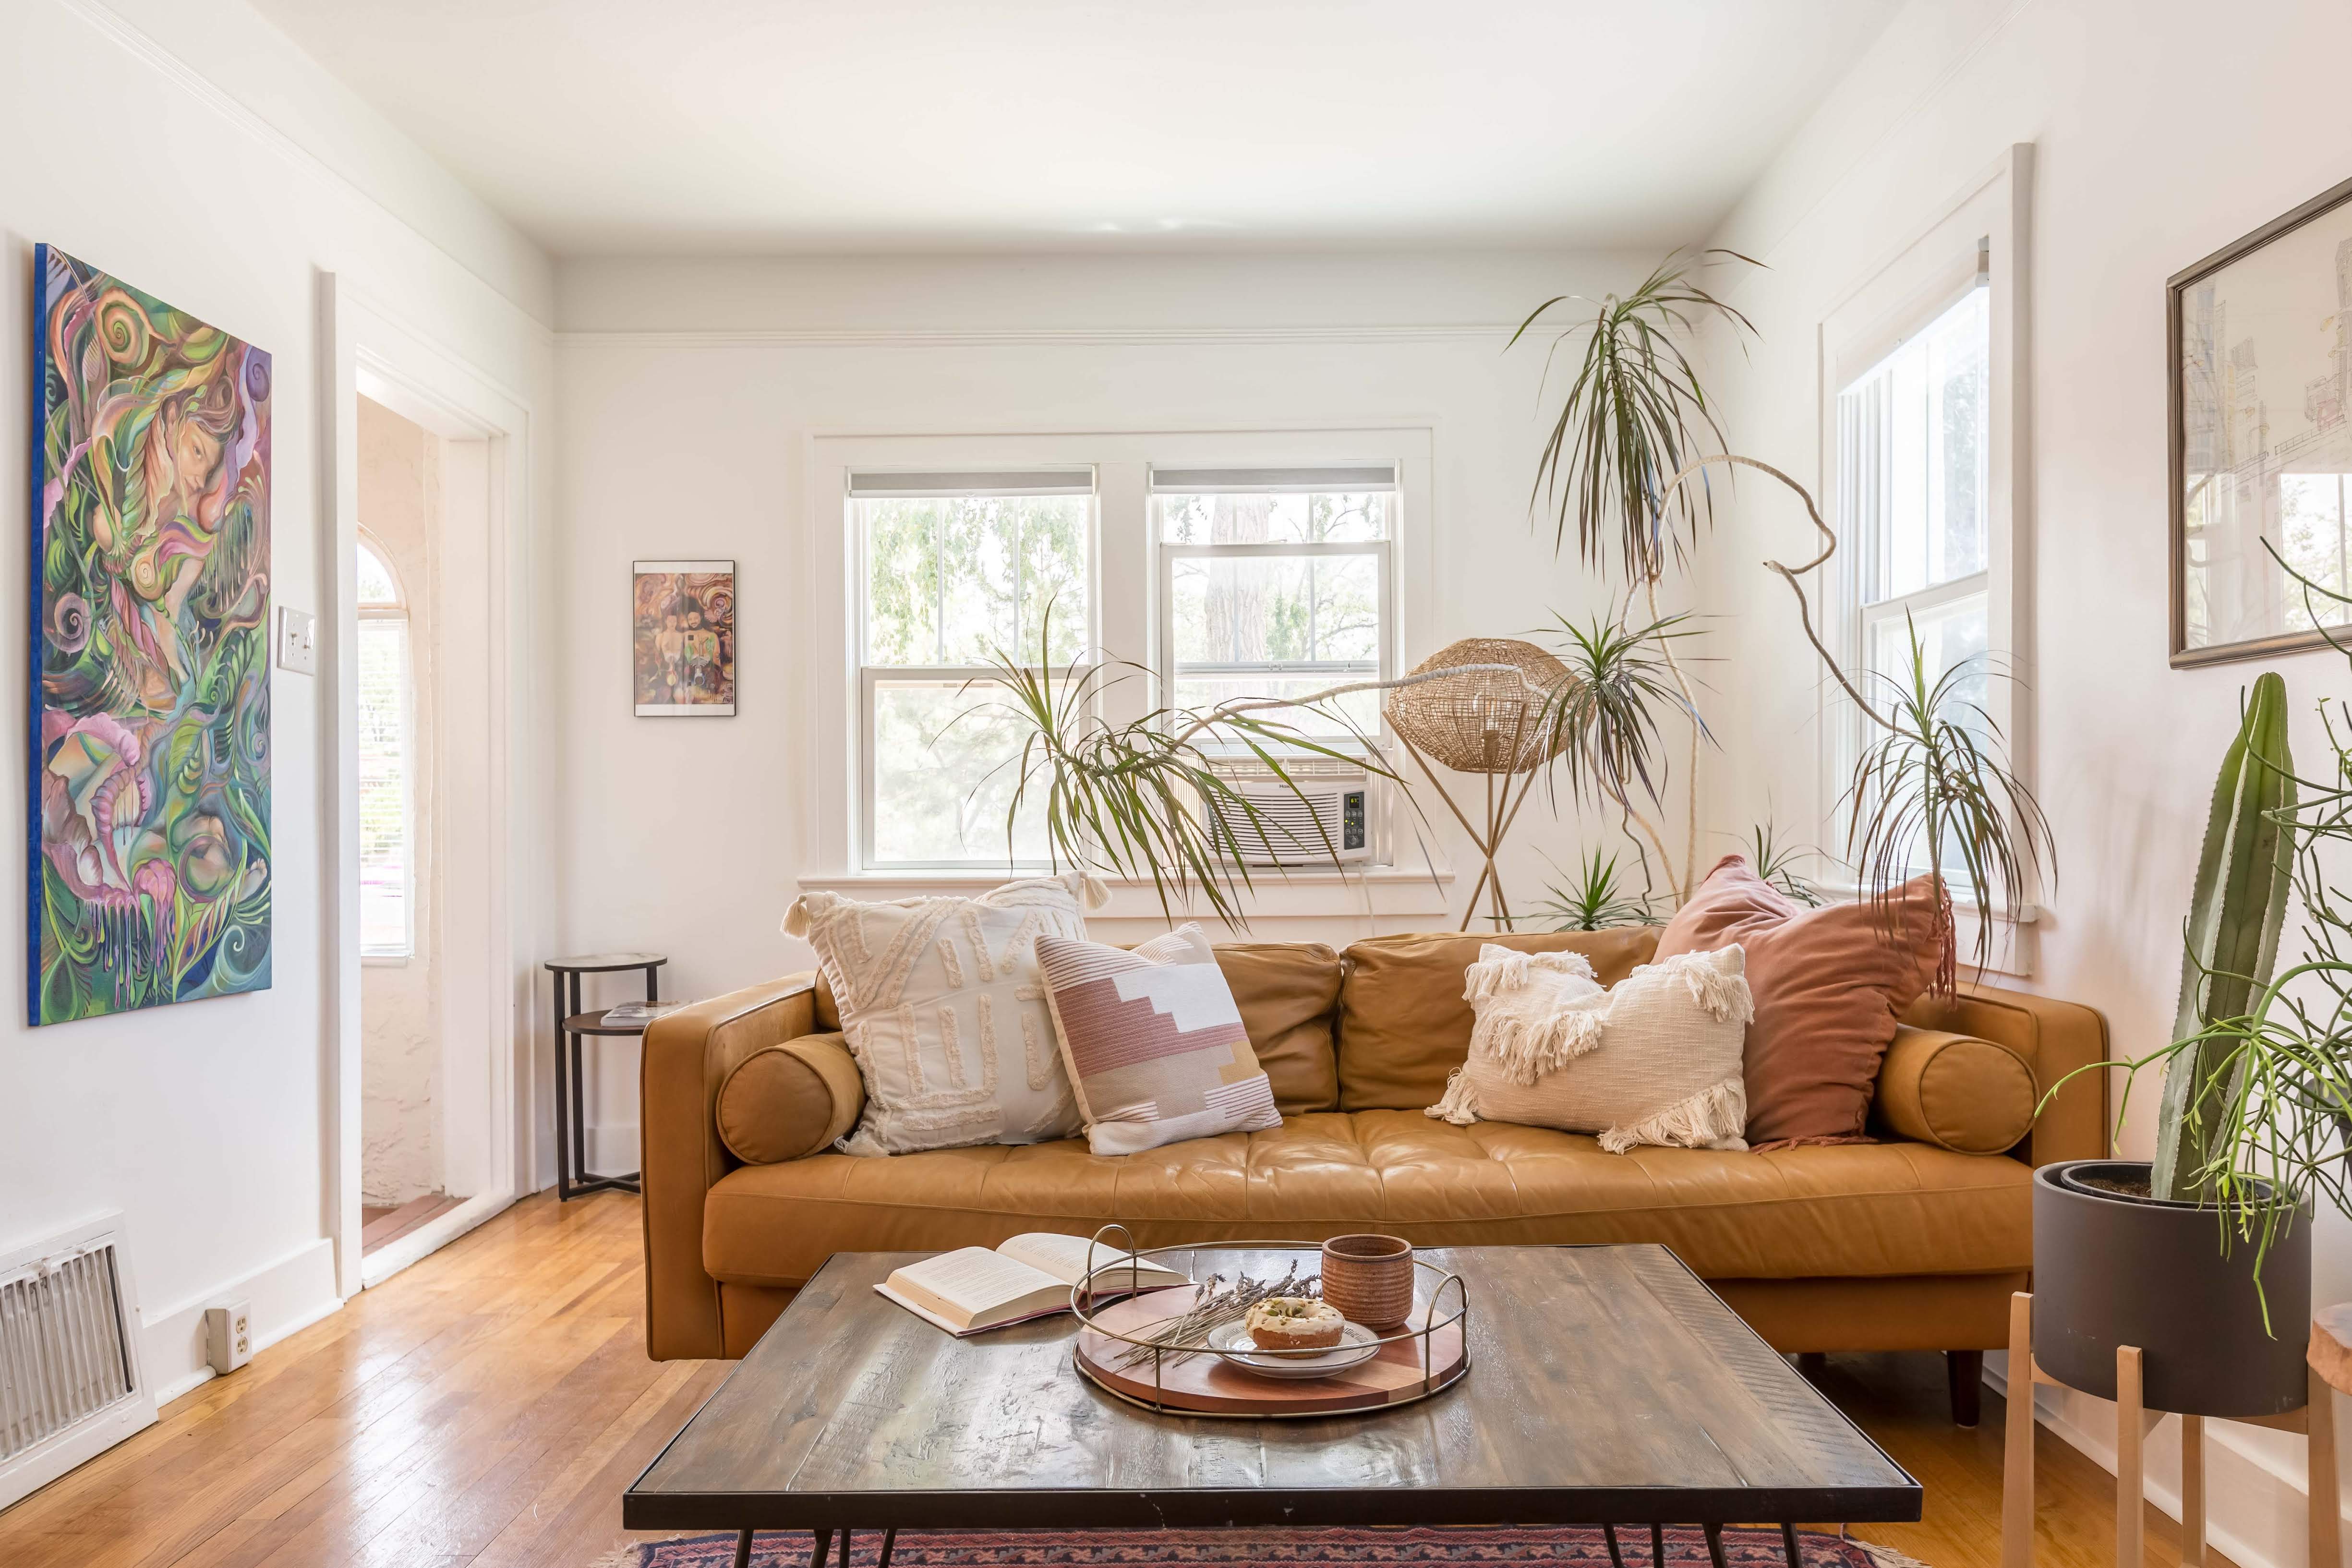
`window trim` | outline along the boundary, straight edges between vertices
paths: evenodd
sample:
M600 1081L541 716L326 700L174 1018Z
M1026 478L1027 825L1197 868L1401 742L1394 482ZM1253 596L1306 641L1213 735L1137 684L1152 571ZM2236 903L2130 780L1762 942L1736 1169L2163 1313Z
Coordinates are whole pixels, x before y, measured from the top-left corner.
M362 921L360 951L362 965L403 966L417 957L417 802L419 780L416 775L418 730L414 626L410 598L402 576L389 551L364 526L357 530L357 548L374 557L392 584L394 596L391 604L357 602L358 621L396 623L401 629L402 675L399 694L399 728L404 768L402 799L402 887L403 938L397 947L368 946Z
M844 500L848 472L887 469L954 472L1094 467L1097 477L1091 597L1098 618L1092 638L1107 660L1150 664L1157 645L1159 605L1149 523L1151 468L1394 466L1401 526L1392 541L1391 659L1439 618L1430 540L1443 521L1435 502L1440 421L1424 416L1254 420L1245 426L1090 425L886 433L818 429L802 434L796 563L808 582L827 584L794 629L811 680L792 706L805 754L824 760L814 774L799 880L804 888L856 879L894 889L920 884L953 893L977 876L1005 874L1003 860L960 869L871 869L865 866L862 576L864 546ZM1414 867L1380 907L1415 918L1442 913L1442 886L1453 874L1442 859L1432 868ZM1156 702L1153 682L1106 680L1097 711L1112 723L1141 719ZM1362 889L1388 873L1357 871L1328 888L1303 881L1317 907L1331 913L1361 912ZM1269 884L1252 905L1305 914ZM1125 883L1113 879L1114 900L1126 898Z
M1989 683L1987 710L2005 738L2013 772L2031 788L2036 776L2033 674L2032 453L2030 437L2031 291L2030 250L2032 146L2018 142L1940 206L1912 239L1879 259L1822 320L1819 335L1822 510L1833 522L1840 547L1822 590L1823 624L1837 629L1831 646L1850 671L1861 670L1864 630L1874 617L1983 590L1988 598L1988 644L2002 677ZM1869 565L1854 539L1841 446L1840 395L1848 386L1976 286L1980 274L1989 291L1986 563L1982 573L1871 605L1864 591ZM1820 843L1843 843L1838 810L1861 743L1864 721L1824 680L1819 731ZM1996 966L2011 974L2031 974L2033 955L2024 938L2036 910L2030 902L1994 914L2018 928L2017 952Z

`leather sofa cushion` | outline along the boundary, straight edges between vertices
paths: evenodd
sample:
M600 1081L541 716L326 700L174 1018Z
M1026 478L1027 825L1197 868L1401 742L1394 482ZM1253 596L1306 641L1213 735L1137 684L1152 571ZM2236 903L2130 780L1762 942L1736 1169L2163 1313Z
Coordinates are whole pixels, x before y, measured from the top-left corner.
M1215 958L1234 999L1259 1064L1271 1081L1277 1109L1285 1115L1336 1109L1339 1101L1338 1070L1333 1037L1334 1017L1345 970L1339 952L1321 942L1218 944Z
M804 1036L755 1050L736 1064L721 1081L716 1099L715 1116L720 1140L737 1159L754 1165L793 1160L821 1151L851 1131L862 1110L865 1098L857 1068L839 1033Z
M2012 1272L2031 1266L2030 1169L2018 1161L1906 1143L1797 1148L1768 1154L1645 1147L1612 1156L1586 1136L1492 1122L1455 1128L1408 1110L1286 1117L1280 1130L1192 1141L1127 1156L1096 1157L1081 1141L942 1150L870 1160L832 1153L730 1171L707 1194L702 1249L708 1272L725 1282L796 1287L835 1250L937 1250L996 1242L1045 1227L1083 1235L1117 1219L1146 1245L1256 1238L1315 1239L1374 1228L1431 1245L1664 1242L1706 1279L1885 1277Z
M2021 1058L2000 1046L1965 1035L1901 1026L1882 1064L1876 1084L1874 1113L1885 1129L1899 1136L1968 1153L2000 1153L2012 1148L2031 1132L2039 1092L2032 1069Z
M1635 927L1593 932L1412 934L1366 940L1346 949L1347 978L1340 993L1338 1034L1339 1106L1348 1110L1381 1109L1418 1110L1438 1103L1452 1071L1465 1061L1475 1015L1465 996L1464 974L1486 942L1529 953L1574 950L1589 959L1601 985L1612 986L1651 956L1659 934L1655 928Z

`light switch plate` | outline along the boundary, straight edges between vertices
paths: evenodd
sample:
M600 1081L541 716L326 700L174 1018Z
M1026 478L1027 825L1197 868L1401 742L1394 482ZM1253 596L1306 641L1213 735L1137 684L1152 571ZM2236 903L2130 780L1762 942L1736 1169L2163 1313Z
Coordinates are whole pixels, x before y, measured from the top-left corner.
M277 662L279 668L292 672L313 676L316 672L315 618L310 613L281 605L278 611Z

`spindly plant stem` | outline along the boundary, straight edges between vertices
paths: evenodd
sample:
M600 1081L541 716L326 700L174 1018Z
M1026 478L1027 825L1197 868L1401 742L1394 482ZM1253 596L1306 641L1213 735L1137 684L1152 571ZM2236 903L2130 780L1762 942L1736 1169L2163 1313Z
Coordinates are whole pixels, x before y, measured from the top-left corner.
M1695 862L1698 813L1697 783L1701 740L1701 728L1694 721L1690 740L1690 760L1685 780L1686 813L1685 850L1681 875L1675 880L1677 900L1688 899L1695 889ZM1690 680L1674 654L1671 637L1662 634L1655 638L1686 706L1694 714L1696 710L1696 700ZM1648 606L1654 625L1664 625L1657 596L1657 577L1652 576L1645 581ZM1658 845L1663 862L1672 874L1673 862L1661 841Z

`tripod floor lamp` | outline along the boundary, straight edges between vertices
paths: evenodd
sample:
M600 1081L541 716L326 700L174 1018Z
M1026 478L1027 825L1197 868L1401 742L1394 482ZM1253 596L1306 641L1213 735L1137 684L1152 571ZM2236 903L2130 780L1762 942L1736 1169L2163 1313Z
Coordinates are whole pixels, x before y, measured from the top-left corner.
M1499 930L1515 929L1496 863L1496 854L1542 770L1563 748L1564 735L1545 711L1544 696L1570 678L1565 665L1538 647L1518 639L1471 638L1456 642L1433 655L1411 672L1414 677L1466 666L1458 676L1391 689L1383 703L1388 722L1485 858L1459 930L1467 931L1485 896L1487 919ZM1484 825L1474 822L1440 777L1439 769L1484 776Z

